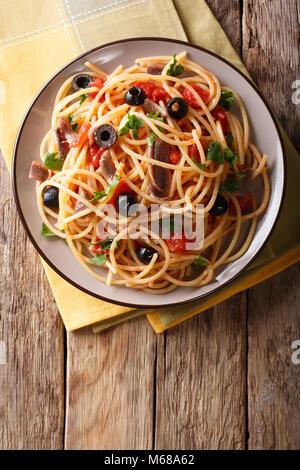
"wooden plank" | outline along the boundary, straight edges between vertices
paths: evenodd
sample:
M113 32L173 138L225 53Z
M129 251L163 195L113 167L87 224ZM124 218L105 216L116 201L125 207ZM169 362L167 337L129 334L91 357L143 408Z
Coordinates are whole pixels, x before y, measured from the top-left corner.
M248 325L249 337L248 370L249 449L300 449L300 398L299 394L300 372L300 366L292 363L292 343L300 338L300 291L299 287L300 269L299 263L273 278L250 290L249 295L249 321Z
M296 107L292 101L292 95L296 89L291 88L299 70L299 27L297 11L297 0L269 0L265 1L253 0L244 0L243 17L243 61L248 69L276 115L294 143L300 149L299 120L296 115Z
M168 331L165 335L159 336L158 347L157 394L156 407L156 449L244 449L246 433L246 408L245 404L246 392L246 296L237 295L229 300L199 315Z
M117 326L96 335L88 328L68 334L67 395L66 426L66 434L65 445L66 449L152 449L153 433L153 415L156 351L156 335L146 319L142 317Z
M23 230L14 205L9 177L3 158L0 155L0 184L1 188L0 199L0 255L2 270L0 281L1 296L0 321L0 449L61 449L63 444L64 388L63 327L51 292L38 257Z
M235 49L238 54L241 54L241 13L240 0L206 0L206 2L212 11L227 35L231 43Z
M299 264L260 285L249 290L248 313L249 350L248 357L248 375L249 449L297 449L300 445L299 380L300 368L291 362L292 342L300 337L299 306L300 297L299 282ZM292 85L299 67L298 41L299 27L297 19L297 9L295 0L255 1L245 0L243 20L243 59L255 80L299 150L299 122L296 115L296 108L291 99L293 91Z
M229 300L168 331L158 339L156 417L155 440L155 449L241 449L245 448L246 430L246 301L246 293L241 293ZM209 5L238 52L241 44L241 30L239 1L226 1L208 0Z

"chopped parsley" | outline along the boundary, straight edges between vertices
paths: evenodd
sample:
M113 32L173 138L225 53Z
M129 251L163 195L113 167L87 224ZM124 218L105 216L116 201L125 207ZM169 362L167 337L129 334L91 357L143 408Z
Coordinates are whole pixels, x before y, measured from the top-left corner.
M229 110L231 105L234 100L234 96L233 92L229 91L222 91L221 94L220 101L219 99L218 105L222 107L226 110Z
M89 95L89 93L85 93L87 94L80 95L80 105L84 104L83 103Z
M157 120L161 122L165 122L164 121L163 117L160 116L158 110L155 114L151 113L146 114L147 117ZM165 129L159 126L158 125L158 130L159 128L160 132L164 133L165 131Z
M150 131L148 135L147 140L148 145L152 147L156 138L158 137L154 132Z
M192 160L200 169L205 170L206 170L206 165L202 163L199 163L195 158L195 157L190 158L192 159Z
M91 243L90 245L100 245L103 250L107 250L111 248L110 247L113 241L113 238L109 238L102 241L100 240L96 242ZM116 249L117 249L120 243L119 239L116 244Z
M44 222L42 225L41 235L44 237L57 237L57 235L52 232L46 225ZM66 239L62 238L63 241L66 245L67 243ZM61 231L64 232L64 230Z
M226 180L226 181L221 184L219 190L221 192L227 193L228 192L233 192L239 189L239 184L237 180L233 176L229 176Z
M106 254L102 253L104 254L96 254L92 259L91 257L90 262L96 265L101 266L105 264L107 260L107 258Z
M166 230L168 230L168 234L166 235L170 235L172 234L176 231L181 231L182 229L182 224L176 224L173 218L169 219L167 218L165 219L160 219L159 224L160 222L160 226L161 226Z
M48 152L45 156L44 159L44 166L49 169L55 171L61 171L63 166L64 160L62 157L57 157L55 156L59 154L57 152L53 152L53 153Z
M56 235L48 228L44 222L43 222L42 226L41 235L44 237L55 237Z
M118 184L120 179L119 175L115 174L113 182L104 190L99 192L93 192L94 196L90 201L91 202L95 202L101 199L110 194L110 193L113 189Z
M125 125L120 129L119 134L121 136L126 135L131 129L132 131L133 138L137 140L139 138L138 135L138 130L144 126L144 122L143 120L138 118L135 114L128 114L128 119Z
M226 148L224 152L225 158L226 161L233 167L237 161L237 154L232 151L231 149L227 148Z
M226 138L226 142L228 147L232 147L231 146L233 143L233 137L232 135L228 135Z
M207 160L211 160L215 162L220 164L224 163L223 153L222 150L221 146L219 142L215 141L209 146L207 151L206 158Z
M177 62L176 55L175 53L173 56L173 61L170 65L167 71L167 75L171 76L175 76L173 77L180 75L184 72L184 68L181 64Z
M81 115L74 116L70 113L68 116L68 120L70 124L73 131L77 133L78 131L78 122L75 121L79 121L77 120L81 119Z
M192 269L197 270L199 266L205 267L209 265L209 262L207 261L199 254L195 261L191 264Z
M237 161L238 157L236 153L235 153L230 149L226 148L224 152L225 158L226 161L232 166L237 177L242 178L243 178L247 175L241 173L234 168L234 166Z

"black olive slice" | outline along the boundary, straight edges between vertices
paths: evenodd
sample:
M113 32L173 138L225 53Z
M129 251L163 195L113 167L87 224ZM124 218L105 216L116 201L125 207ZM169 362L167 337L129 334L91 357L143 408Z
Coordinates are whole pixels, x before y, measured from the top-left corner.
M228 202L222 195L218 194L216 198L215 202L211 209L210 208L209 214L214 216L218 216L222 215L226 213L228 209Z
M169 114L172 118L176 119L180 119L186 116L188 112L188 105L186 100L182 98L178 97L174 97L176 98L173 98L169 101L168 102L166 106Z
M58 208L59 206L59 189L56 187L49 187L45 189L43 193L43 202L45 206L53 208Z
M102 148L109 148L113 146L116 142L117 138L117 134L115 130L111 125L105 124L101 125L95 130L94 135L95 141L98 146Z
M157 251L149 247L140 246L137 250L136 252L138 257L141 262L145 264L149 264L151 262L152 258Z
M135 194L133 193L127 192L119 195L116 200L116 206L117 210L122 216L127 217L128 217L130 208L132 205L137 204L137 199ZM131 215L129 216L133 215L135 214L129 214Z
M84 73L78 74L72 78L72 87L75 92L80 90L81 89L85 88L89 88L91 83L93 80L93 79L90 75Z
M146 94L145 94L144 90L138 87L131 87L125 94L124 98L126 103L129 105L134 106L138 106L143 104L146 98Z

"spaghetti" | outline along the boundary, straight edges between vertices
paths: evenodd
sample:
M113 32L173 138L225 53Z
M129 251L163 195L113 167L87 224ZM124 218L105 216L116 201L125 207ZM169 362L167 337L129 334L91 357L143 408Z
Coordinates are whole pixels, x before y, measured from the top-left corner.
M140 58L128 69L120 65L109 75L87 61L86 66L90 71L67 79L58 90L52 116L52 126L43 139L40 150L42 164L34 162L30 177L37 179L36 191L38 208L48 235L54 235L65 240L76 258L88 272L102 282L140 289L156 294L162 294L181 286L197 287L209 283L221 265L235 261L247 251L255 232L258 217L267 207L270 189L266 166L267 158L249 140L249 125L246 110L240 97L232 90L221 86L216 76L191 60L183 52L172 57L162 56ZM188 208L191 227L195 230L197 215L201 214L203 222L203 243L199 249L188 249L189 236L175 221L186 213ZM137 222L138 214L126 212L134 201L146 208L147 222L139 226L139 236L130 235L129 227ZM259 177L263 180L264 196L258 206L251 192L252 181ZM107 203L115 209L114 231L110 215L104 214ZM239 109L242 120L230 108L233 101ZM159 234L153 232L153 224L156 220ZM242 237L242 225L246 225L246 235ZM168 226L167 234L161 228Z

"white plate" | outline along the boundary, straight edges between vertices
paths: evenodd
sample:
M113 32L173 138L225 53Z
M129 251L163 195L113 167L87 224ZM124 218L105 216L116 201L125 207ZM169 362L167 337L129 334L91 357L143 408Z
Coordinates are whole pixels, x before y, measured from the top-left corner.
M276 223L282 202L285 184L285 160L282 142L278 127L268 106L261 95L249 80L225 60L208 51L181 41L156 38L136 38L106 44L83 54L62 69L50 79L38 94L29 108L20 127L15 146L13 165L13 182L15 199L19 214L30 239L39 253L52 268L66 280L83 291L103 300L128 306L145 308L178 305L199 299L218 290L242 272L253 260L264 246ZM269 154L268 169L271 186L271 194L267 210L260 219L253 239L247 252L238 260L222 267L216 279L204 286L196 288L180 287L173 291L162 295L156 295L121 286L108 286L93 278L76 260L68 247L59 240L50 240L41 236L41 221L36 204L35 185L28 177L31 161L39 159L39 149L42 138L50 126L52 110L55 96L62 83L73 74L86 70L84 62L88 60L110 74L118 65L131 66L137 57L160 55L171 55L186 50L190 58L212 72L220 79L221 85L233 88L241 97L246 107L249 117L251 129L251 139L263 153Z

